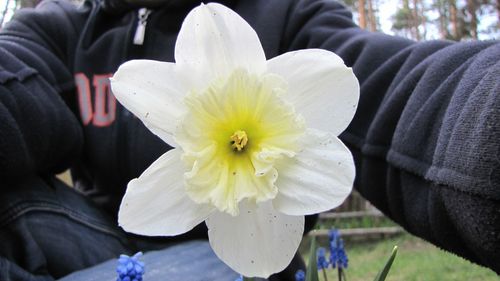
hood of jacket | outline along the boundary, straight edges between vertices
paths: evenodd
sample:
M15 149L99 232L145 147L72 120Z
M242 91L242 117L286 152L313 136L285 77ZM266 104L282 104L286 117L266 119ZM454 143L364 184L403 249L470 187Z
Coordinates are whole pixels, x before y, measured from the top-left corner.
M141 7L152 8L171 7L175 7L192 6L199 3L206 2L201 0L101 0L101 4L106 12L114 14L117 14Z

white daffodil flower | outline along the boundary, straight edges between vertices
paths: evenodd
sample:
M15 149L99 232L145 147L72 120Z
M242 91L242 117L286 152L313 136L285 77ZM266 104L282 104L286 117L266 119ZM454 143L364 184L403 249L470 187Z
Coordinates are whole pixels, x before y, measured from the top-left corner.
M119 223L126 231L149 236L170 236L185 233L204 220L207 225L210 243L215 253L234 270L248 277L266 277L285 268L294 256L303 235L304 216L332 209L343 202L352 189L355 171L351 153L337 137L347 126L355 113L359 96L359 87L356 77L336 54L317 48L286 53L267 61L256 32L235 12L219 4L211 4L198 6L188 14L179 33L175 49L175 63L141 60L128 61L121 66L111 80L112 90L118 100L139 118L154 133L174 148L159 158L138 178L130 181L119 210Z

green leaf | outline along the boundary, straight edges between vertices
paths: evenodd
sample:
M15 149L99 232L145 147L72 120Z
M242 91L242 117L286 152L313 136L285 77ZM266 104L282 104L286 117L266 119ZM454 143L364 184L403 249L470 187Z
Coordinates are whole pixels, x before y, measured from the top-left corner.
M253 281L254 279L255 278L244 277L243 275L243 281Z
M311 240L310 253L308 265L306 272L306 277L305 281L319 281L317 265L316 256L316 238L314 235Z
M384 281L386 278L389 271L396 256L398 248L399 247L395 246L392 251L392 253L388 260L387 261L384 267L378 274L374 280L375 281Z

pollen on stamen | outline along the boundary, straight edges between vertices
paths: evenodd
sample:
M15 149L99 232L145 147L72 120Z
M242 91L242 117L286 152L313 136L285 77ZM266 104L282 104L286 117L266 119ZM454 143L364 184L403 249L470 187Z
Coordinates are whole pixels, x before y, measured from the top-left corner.
M241 151L244 149L248 142L248 137L245 131L241 130L238 130L230 137L231 141L231 147L236 151Z

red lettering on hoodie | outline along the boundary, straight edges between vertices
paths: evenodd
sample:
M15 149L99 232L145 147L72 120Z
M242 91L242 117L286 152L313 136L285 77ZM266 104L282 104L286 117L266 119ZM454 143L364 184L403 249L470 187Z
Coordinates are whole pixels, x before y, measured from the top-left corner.
M90 81L84 73L78 73L74 75L78 93L78 99L81 121L85 127L91 123L97 127L106 127L110 125L114 122L116 115L116 99L111 91L109 79L112 75L111 73L105 74L93 75L93 87L90 86ZM92 99L94 102L92 105Z

